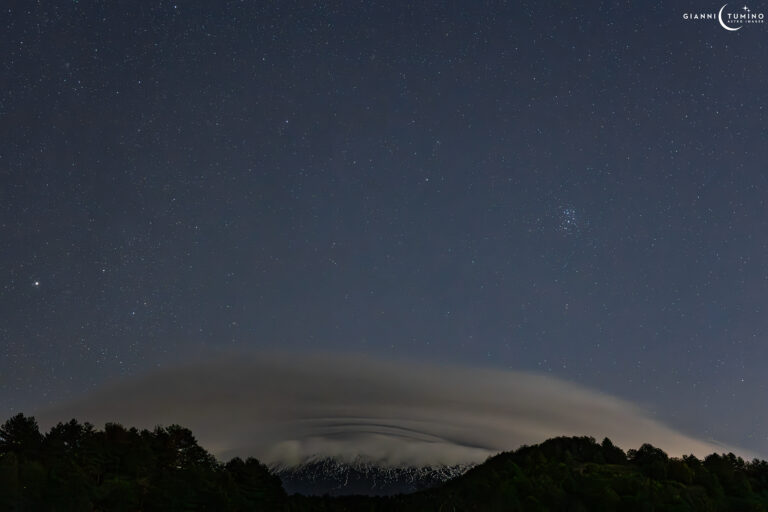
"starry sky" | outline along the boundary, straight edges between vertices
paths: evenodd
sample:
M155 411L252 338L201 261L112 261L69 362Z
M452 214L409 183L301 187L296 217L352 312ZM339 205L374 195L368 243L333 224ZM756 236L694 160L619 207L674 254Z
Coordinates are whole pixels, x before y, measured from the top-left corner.
M479 2L74 1L6 1L0 11L0 410L3 416L65 401L111 382L217 351L259 350L332 351L534 372L554 376L640 404L655 418L684 432L736 445L768 456L768 253L768 109L768 23L726 32L713 20L683 20L688 12L716 12L720 5L697 2ZM752 12L768 11L768 5L749 4Z

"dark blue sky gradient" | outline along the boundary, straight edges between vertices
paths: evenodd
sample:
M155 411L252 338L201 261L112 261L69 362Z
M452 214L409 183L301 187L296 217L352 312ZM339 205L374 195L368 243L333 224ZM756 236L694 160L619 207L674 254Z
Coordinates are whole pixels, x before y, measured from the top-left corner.
M729 33L712 21L685 21L683 12L716 11L721 5L679 2L590 2L574 5L527 2L92 2L11 2L0 14L0 414L61 402L105 383L222 349L336 350L550 373L640 403L673 427L768 454L768 372L768 212L768 106L768 25L750 25ZM748 4L756 13L768 7Z

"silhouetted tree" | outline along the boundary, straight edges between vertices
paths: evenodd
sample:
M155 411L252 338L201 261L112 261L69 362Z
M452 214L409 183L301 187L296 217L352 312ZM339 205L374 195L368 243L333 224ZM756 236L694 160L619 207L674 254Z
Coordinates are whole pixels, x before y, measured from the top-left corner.
M651 478L658 480L666 478L666 468L669 457L664 451L651 445L646 443L641 446L638 450L629 450L627 453L628 460L640 468L642 472Z
M14 452L19 458L36 458L39 454L42 445L43 437L40 433L36 420L32 417L25 417L21 412L6 421L0 428L0 454L4 454L10 452Z
M625 452L614 445L610 439L606 437L603 440L601 444L603 450L603 454L605 461L609 464L623 464L627 462L627 458Z

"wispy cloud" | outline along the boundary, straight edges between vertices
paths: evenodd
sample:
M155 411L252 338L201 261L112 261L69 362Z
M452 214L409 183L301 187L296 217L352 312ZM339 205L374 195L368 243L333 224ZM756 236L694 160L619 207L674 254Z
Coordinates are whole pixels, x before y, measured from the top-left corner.
M608 436L617 444L627 449L648 441L674 455L689 453L703 454L724 450L721 446L686 436L650 418L641 408L611 396L547 376L519 372L386 361L354 356L274 355L225 357L208 362L165 370L123 382L72 403L37 413L43 427L73 417L99 425L111 420L139 428L177 423L191 428L202 445L221 458L252 455L267 463L289 465L316 457L335 456L349 459L362 456L387 464L448 464L482 462L489 455L560 435Z

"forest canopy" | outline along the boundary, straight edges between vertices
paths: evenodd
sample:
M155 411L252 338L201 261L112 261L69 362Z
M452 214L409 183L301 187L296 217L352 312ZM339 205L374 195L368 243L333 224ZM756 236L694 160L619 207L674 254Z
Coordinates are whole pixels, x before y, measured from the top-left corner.
M102 429L74 420L58 424L42 434L34 417L17 414L0 425L0 511L198 511L316 510L335 511L358 510L459 510L582 511L595 510L648 511L768 511L768 463L758 459L748 462L732 454L711 454L702 460L690 455L675 459L648 443L625 452L606 438L600 444L592 437L559 437L497 455L443 485L417 493L387 497L355 496L329 497L287 496L278 477L253 457L220 462L198 444L190 429L177 425L140 430L109 422Z

